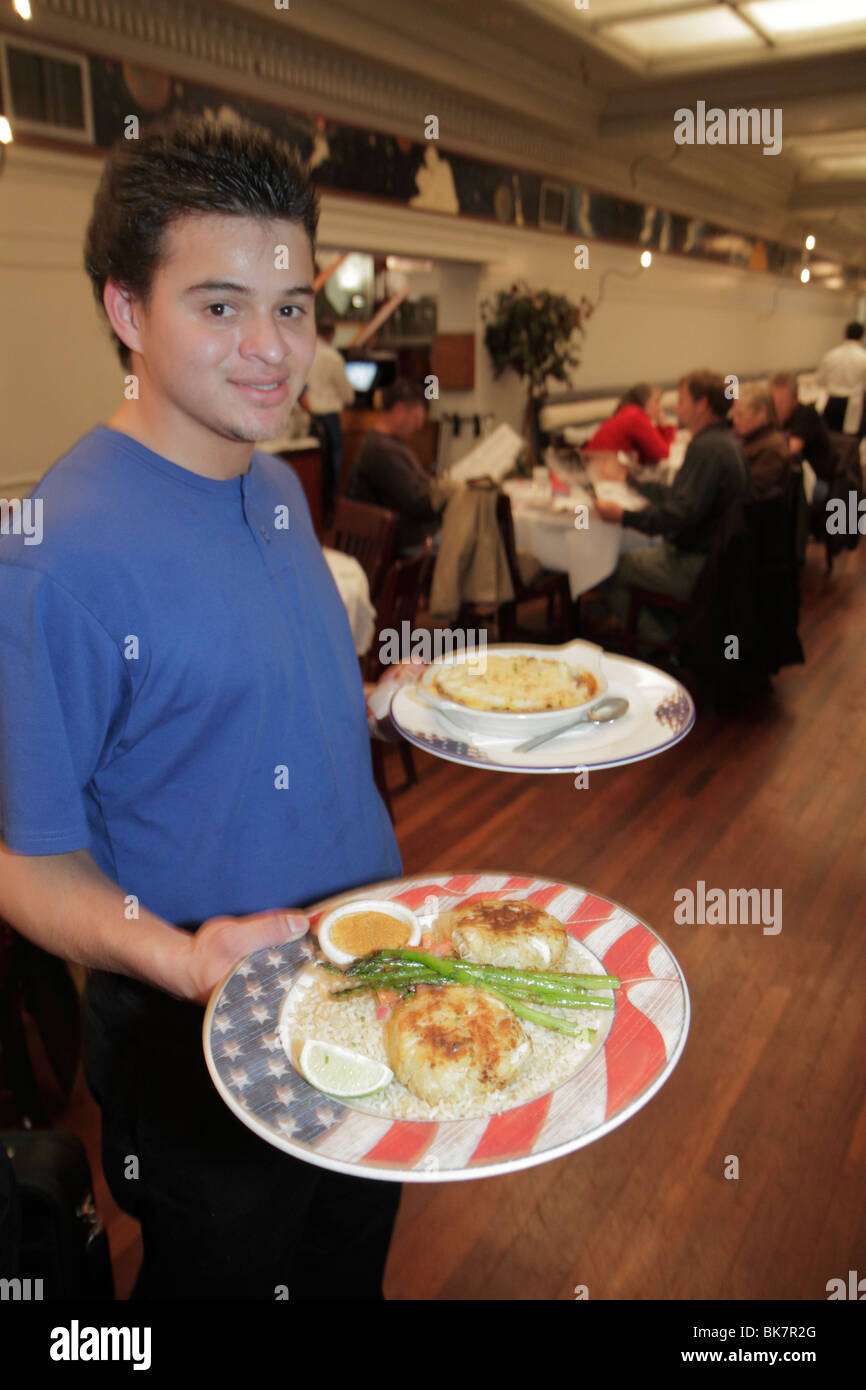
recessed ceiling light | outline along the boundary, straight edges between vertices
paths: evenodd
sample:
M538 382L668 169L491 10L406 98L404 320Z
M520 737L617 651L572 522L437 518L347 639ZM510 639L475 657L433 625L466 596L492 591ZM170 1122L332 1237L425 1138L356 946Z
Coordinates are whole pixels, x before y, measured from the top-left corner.
M714 7L686 13L627 20L604 26L600 32L608 39L614 40L648 58L665 58L675 54L699 51L716 44L740 48L753 47L764 48L763 42L742 18L727 8Z
M768 34L775 37L810 33L842 25L866 24L866 11L863 0L823 0L817 5L814 0L757 0L744 6L744 11Z

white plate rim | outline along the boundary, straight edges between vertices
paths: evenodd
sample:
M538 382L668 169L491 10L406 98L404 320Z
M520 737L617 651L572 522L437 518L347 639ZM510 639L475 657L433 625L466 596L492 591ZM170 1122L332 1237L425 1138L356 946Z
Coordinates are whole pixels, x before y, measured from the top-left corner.
M483 748L484 758L477 758L446 752L430 746L426 738L408 727L401 715L401 706L413 707L404 687L399 687L392 698L389 711L393 724L403 738L426 753L457 764L490 771L542 775L571 774L582 768L602 770L630 764L659 754L673 747L691 732L696 720L695 703L689 691L674 677L647 663L615 653L605 652L602 660L635 667L652 673L669 686L669 692L659 697L663 700L685 700L689 711L685 726L674 733L670 733L657 744L619 758L593 758L591 744L586 750L589 756L580 760L541 765L515 764L498 760ZM457 742L456 734L440 723L443 737ZM474 747L472 733L468 728L462 742ZM440 720L437 711L428 706L430 718ZM606 675L608 689L611 676L609 671ZM605 744L607 750L616 745Z

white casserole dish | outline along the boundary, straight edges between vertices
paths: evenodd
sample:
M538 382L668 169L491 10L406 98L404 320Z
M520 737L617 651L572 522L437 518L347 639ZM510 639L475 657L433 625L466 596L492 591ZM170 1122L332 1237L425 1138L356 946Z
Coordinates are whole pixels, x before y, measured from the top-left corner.
M486 648L441 657L428 666L419 682L419 689L426 702L438 709L452 723L477 735L512 740L516 743L564 727L578 719L581 713L599 701L606 691L607 683L602 667L603 647L579 639L560 646L550 646L538 644L492 644ZM529 712L476 709L440 695L435 683L437 676L443 667L476 660L483 656L509 656L513 655L530 656L564 663L576 671L588 672L594 679L598 688L592 696L565 708Z

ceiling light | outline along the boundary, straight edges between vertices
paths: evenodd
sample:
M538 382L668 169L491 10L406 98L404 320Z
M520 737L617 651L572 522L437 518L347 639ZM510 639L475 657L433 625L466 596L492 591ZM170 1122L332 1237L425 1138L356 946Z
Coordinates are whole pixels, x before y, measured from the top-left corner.
M340 287L347 291L358 290L364 282L368 258L355 253L348 256L335 271L335 278Z
M14 8L17 14L24 20L30 20L32 16L29 0L14 0Z
M810 279L810 272L808 268L802 268L800 276L801 282L804 284L808 283Z
M811 234L806 237L805 244L806 249L810 251L813 250L816 244L816 239L814 235Z
M643 268L649 268L652 263L652 253L648 250L644 250L641 254L640 263Z
M0 143L7 144L12 142L13 138L11 127L8 119L4 116L0 116Z
M863 24L866 19L864 12L863 0L822 0L818 6L811 0L757 0L743 7L745 12L770 36L795 36L827 29L835 26Z
M691 12L683 15L676 14L617 22L603 28L604 37L618 42L647 59L698 51L711 44L730 46L763 48L762 40L739 16L726 8L715 7Z

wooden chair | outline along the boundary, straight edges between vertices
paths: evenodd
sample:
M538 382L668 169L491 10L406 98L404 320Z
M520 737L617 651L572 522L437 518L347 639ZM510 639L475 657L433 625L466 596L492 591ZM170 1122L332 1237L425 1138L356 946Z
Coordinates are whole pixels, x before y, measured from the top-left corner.
M849 492L855 492L858 505L864 494L863 478L858 437L830 431L829 437L837 456L837 463L830 484L828 500L842 498L847 502ZM819 507L813 507L813 534L822 539L825 547L827 575L831 572L835 557L844 549L855 549L859 543L859 530L845 535L831 534L827 527L827 504L825 500Z
M409 622L410 631L414 625L420 597L427 574L432 565L432 538L428 537L420 554L408 559L395 561L390 567L383 583L377 617L377 636L366 657L363 674L365 681L376 683L385 669L380 659L380 647L377 643L383 630L394 629L399 635L403 621ZM385 775L385 755L389 745L379 739L371 738L374 779L393 822L393 813ZM411 745L401 738L398 746L407 778L407 785L414 785L417 781Z
M320 447L315 449L289 450L281 451L278 456L291 467L299 479L309 507L315 534L320 541L323 533L322 478L322 456Z
M509 572L514 590L514 599L502 605L498 614L499 634L502 641L535 640L539 634L529 629L521 629L517 622L517 610L520 604L546 597L548 632L553 628L558 639L565 643L573 634L572 609L568 575L564 572L544 570L528 584L523 580L518 560L510 498L504 491L497 496L497 520L505 551ZM553 615L556 605L559 610L558 624L554 628Z
M712 685L715 697L747 693L769 685L769 678L785 665L801 663L804 658L798 634L799 596L797 549L797 477L793 474L786 485L761 498L740 497L733 500L719 521L706 561L687 600L635 586L631 588L627 638L630 651L643 640L637 635L637 619L642 606L675 612L680 620L674 640L647 643L652 649L676 654L684 667ZM726 652L727 639L735 635L738 640L736 654Z
M669 640L655 640L650 643L638 636L638 624L640 612L644 608L660 609L671 612L680 617L686 612L690 601L637 586L629 586L629 608L624 637L624 644L631 653L642 643L655 649L672 653L677 650L678 640L676 636Z
M364 570L368 580L372 604L377 606L383 583L394 555L396 535L399 518L394 512L368 504L339 497L336 504L333 529L326 542L329 546L356 558Z
M422 550L417 556L394 561L389 567L382 585L377 606L377 638L385 629L393 629L400 633L402 622L407 621L411 629L414 624L423 587L433 559L433 537L427 537ZM374 640L365 658L364 677L366 681L377 682L385 668L379 658L379 648Z

